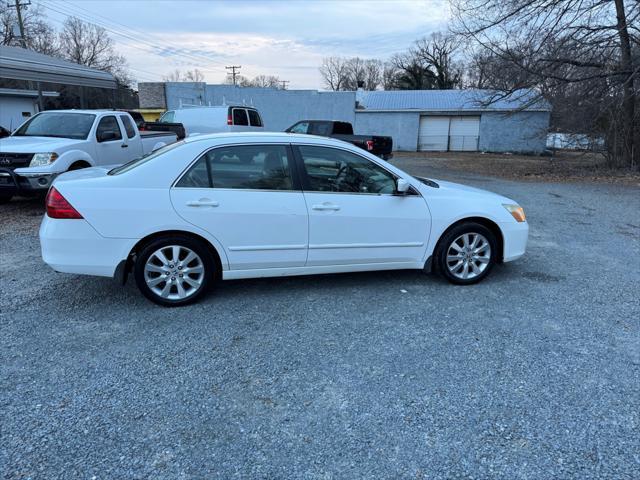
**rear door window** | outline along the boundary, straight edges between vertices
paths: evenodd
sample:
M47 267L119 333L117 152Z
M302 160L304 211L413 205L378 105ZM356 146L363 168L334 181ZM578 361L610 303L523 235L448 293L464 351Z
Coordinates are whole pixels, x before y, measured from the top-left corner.
M215 148L204 154L185 174L177 183L175 187L192 188L205 188L209 187L227 189L276 190L293 190L293 184L291 170L291 164L286 145L248 145Z
M260 116L257 111L253 110L247 110L249 118L250 124L252 126L258 127L262 127L263 125Z
M317 123L312 123L308 131L309 134L317 135L322 136L329 136L331 133L331 122L319 122Z
M121 115L120 117L125 129L128 138L132 138L135 137L136 133L134 126L130 119L127 115Z
M236 125L243 126L247 126L249 125L246 111L247 110L239 108L235 108L232 110L233 120L233 124Z

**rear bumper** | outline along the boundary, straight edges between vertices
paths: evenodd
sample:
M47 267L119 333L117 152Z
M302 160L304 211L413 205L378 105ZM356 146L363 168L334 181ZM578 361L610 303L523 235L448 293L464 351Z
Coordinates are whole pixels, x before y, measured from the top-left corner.
M500 223L500 228L503 234L504 245L503 256L503 261L508 262L513 261L523 256L525 253L528 240L529 226L527 222L516 222Z
M27 196L36 195L40 193L46 193L55 178L57 174L44 173L24 174L18 174L10 169L6 168L0 168L0 196L12 196L16 195Z
M118 264L127 258L136 241L132 239L123 239L105 238L98 234L86 220L74 219L52 219L45 215L42 222L39 233L43 260L56 271L66 273L82 274L109 277L113 278Z

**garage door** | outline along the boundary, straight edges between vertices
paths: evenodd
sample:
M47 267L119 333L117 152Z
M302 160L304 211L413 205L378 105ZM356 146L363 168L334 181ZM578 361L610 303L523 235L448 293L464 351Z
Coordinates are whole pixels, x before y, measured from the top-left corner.
M478 151L480 116L422 116L420 120L418 144L418 150L423 151Z
M480 117L462 116L460 117L451 117L449 133L449 149L452 151L478 151L478 146Z
M418 140L418 150L423 151L447 151L448 147L449 127L450 122L448 116L422 116L420 120Z

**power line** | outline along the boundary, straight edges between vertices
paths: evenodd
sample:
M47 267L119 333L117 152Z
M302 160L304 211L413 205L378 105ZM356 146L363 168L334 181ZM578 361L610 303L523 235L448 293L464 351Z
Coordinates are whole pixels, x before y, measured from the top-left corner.
M162 75L158 73L139 69L133 67L127 66L128 69L137 71L143 73L146 79L142 78L142 80L155 82L156 81L162 80ZM54 18L50 18L50 20L64 26L64 22ZM147 53L145 49L146 54Z
M231 75L233 80L233 84L235 87L236 83L236 79L237 75L240 75L235 71L238 70L238 72L241 68L241 66L237 66L233 65L234 66L225 66L225 69L230 70L231 70Z
M158 56L165 57L157 51L162 48L169 49L175 49L175 46L168 46L159 41L154 43L141 36L147 35L134 29L110 20L106 20L110 23L120 25L127 30L107 24L95 19L92 15L82 14L74 10L78 8L88 12L89 11L74 4L70 4L73 11L69 7L56 4L55 7L45 2L40 2L44 7L59 14L67 16L74 16L80 19L101 27L114 34L134 42L130 46L141 50L148 54L149 50L139 47L139 44L145 44L153 49L152 53ZM223 65L222 63L200 54L194 54L182 52L177 52L183 57L196 61L199 65L204 62L211 64ZM206 71L216 71L212 70L203 69Z

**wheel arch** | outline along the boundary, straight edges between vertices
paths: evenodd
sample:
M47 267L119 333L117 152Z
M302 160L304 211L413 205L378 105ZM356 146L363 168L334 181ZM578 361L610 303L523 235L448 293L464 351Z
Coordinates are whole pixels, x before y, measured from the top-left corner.
M482 225L490 230L495 235L498 246L498 250L499 254L497 260L498 263L502 263L504 255L504 237L502 231L497 223L486 217L474 216L470 217L466 217L458 220L451 224L441 232L436 243L433 251L433 255L437 254L442 239L449 231L458 226L465 223L476 223ZM433 267L432 263L428 266L432 269Z
M184 230L173 230L165 230L152 233L140 239L132 248L126 260L125 270L127 273L132 270L136 254L146 245L150 242L165 236L178 235L190 237L202 242L207 248L215 262L216 268L216 280L222 279L222 271L223 267L220 255L216 248L208 239L203 236L193 232Z

